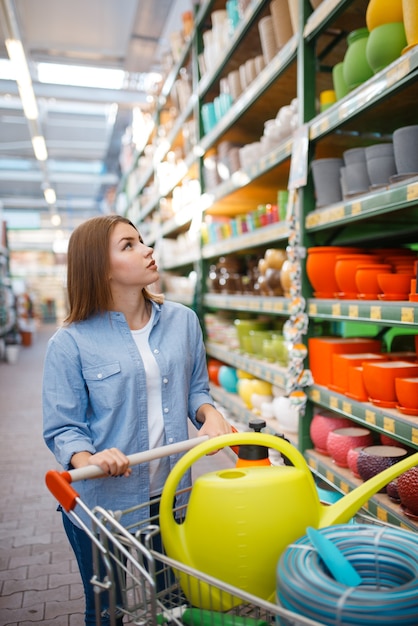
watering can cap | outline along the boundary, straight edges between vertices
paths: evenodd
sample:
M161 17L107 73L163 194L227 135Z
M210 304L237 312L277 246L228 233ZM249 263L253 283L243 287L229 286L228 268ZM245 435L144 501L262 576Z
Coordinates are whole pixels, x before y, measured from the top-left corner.
M259 461L264 459L268 459L268 449L266 446L253 444L247 444L239 446L238 455L239 459L247 461ZM266 422L261 419L256 419L249 421L249 427L255 431L253 432L261 432L262 429L266 427Z

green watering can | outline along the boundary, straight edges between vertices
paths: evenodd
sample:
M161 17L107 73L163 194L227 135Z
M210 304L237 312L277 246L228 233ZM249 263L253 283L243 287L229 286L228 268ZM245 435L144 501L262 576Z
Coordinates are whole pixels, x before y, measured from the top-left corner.
M330 506L321 503L312 474L302 454L290 443L273 435L261 433L246 432L221 436L205 441L186 453L175 465L164 486L160 508L160 522L161 534L167 556L253 595L274 602L276 585L276 568L280 555L292 542L305 535L307 527L322 528L330 525L348 522L369 498L398 476L418 463L418 453L409 456L365 482ZM199 458L225 446L264 445L278 451L290 460L291 466L251 466L218 470L198 477L192 486L185 520L181 524L175 519L173 508L176 490L182 476ZM197 579L193 579L177 571L185 596L193 606L211 610L226 611L243 602L239 598L225 593Z

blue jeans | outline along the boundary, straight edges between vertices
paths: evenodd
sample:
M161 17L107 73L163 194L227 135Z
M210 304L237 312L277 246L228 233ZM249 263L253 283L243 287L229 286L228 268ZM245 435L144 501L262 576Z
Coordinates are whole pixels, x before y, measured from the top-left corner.
M62 513L64 528L75 555L78 565L83 584L85 599L85 626L96 626L95 595L91 581L94 572L93 567L92 542L90 538L85 531L77 527L68 517L65 513ZM107 600L106 592L101 595L101 613L105 612L109 604ZM102 626L108 626L110 623L110 618L103 614L100 622ZM122 617L116 620L117 626L122 625Z

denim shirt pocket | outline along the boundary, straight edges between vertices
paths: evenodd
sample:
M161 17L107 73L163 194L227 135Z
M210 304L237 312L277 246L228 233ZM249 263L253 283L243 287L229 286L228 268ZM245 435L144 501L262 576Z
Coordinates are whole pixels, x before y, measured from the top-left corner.
M120 362L116 361L111 363L99 364L91 367L83 368L83 376L87 386L91 403L93 410L96 408L114 408L122 404L125 398L123 377L121 374Z

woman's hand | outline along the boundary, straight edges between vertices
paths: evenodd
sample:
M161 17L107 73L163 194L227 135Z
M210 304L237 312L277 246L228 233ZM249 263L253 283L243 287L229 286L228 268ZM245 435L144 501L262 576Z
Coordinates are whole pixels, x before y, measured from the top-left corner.
M197 420L203 424L198 432L198 436L208 435L210 438L234 432L232 426L216 408L209 404L205 404L198 408L196 416ZM218 451L215 451L209 454L214 454Z
M91 454L87 452L81 452L74 454L71 460L71 464L75 468L83 467L89 465L99 466L105 475L114 476L123 476L128 477L132 471L129 465L129 461L126 455L116 448L109 448L94 454Z

